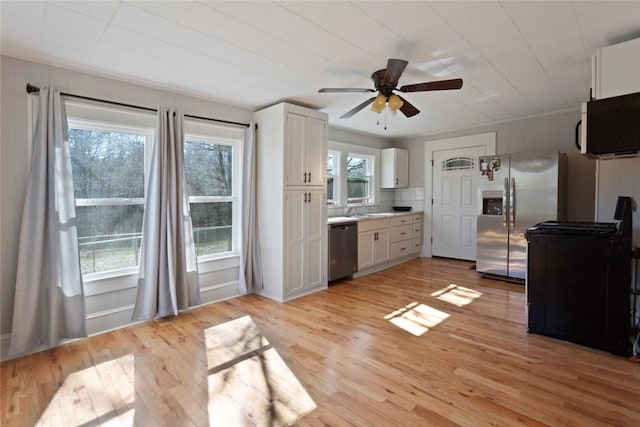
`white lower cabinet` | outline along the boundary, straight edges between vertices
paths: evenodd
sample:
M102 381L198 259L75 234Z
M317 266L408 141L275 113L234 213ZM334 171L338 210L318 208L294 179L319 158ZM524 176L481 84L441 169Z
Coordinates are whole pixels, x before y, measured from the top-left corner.
M286 231L287 239L287 275L285 283L285 297L309 290L324 284L324 272L326 268L324 238L326 226L322 220L322 210L326 204L324 190L305 190L287 190L286 199L288 226Z
M360 221L358 224L358 270L360 271L372 266L390 260L389 231L389 219L378 219L373 220Z
M400 215L382 219L366 219L358 222L358 271L361 272L379 264L404 258L420 252L422 245L422 214L411 214L407 215Z
M412 230L413 248L413 252L417 253L421 252L422 247L423 243L422 244L423 235L422 231L423 223L423 218L422 214L413 214L413 226Z

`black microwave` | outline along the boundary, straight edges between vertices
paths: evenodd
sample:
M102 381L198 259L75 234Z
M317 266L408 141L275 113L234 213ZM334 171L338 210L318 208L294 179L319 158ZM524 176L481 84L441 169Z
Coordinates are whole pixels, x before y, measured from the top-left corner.
M630 94L590 101L583 105L582 109L581 140L581 152L591 158L598 158L602 159L640 156L640 92Z

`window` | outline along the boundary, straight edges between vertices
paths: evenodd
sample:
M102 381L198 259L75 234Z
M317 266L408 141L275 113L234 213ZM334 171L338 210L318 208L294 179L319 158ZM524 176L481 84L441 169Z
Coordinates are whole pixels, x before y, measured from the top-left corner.
M351 205L374 205L378 199L378 180L376 172L379 162L380 150L365 146L329 141L329 149L327 155L327 197L329 208L345 207Z
M337 205L338 197L336 189L337 184L336 179L338 174L339 156L339 152L329 150L327 158L327 204L332 205Z
M235 156L233 145L216 142L212 140L190 135L185 141L184 154L186 183L190 206L196 252L197 257L219 254L233 251L233 236L232 231L235 206L233 173L234 169L233 164Z
M153 130L140 127L117 126L106 122L70 120L68 133L75 195L78 237L81 262L82 275L135 268L138 267L144 208L145 176L145 157L146 148L153 139Z
M238 247L240 217L239 206L240 188L241 142L243 138L243 129L192 120L185 120L184 162L187 193L189 200L196 252L199 260L203 260L238 253Z
M475 167L475 159L472 157L456 157L450 158L442 161L442 171L461 170L473 170Z
M347 204L368 204L372 202L371 191L371 187L373 164L373 158L370 156L350 153L347 157L347 161L346 165L347 171Z

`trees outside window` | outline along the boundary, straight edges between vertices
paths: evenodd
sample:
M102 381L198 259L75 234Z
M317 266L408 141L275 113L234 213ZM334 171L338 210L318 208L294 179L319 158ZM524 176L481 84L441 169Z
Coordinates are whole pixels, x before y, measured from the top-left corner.
M135 274L138 270L149 160L149 154L152 150L157 119L154 114L73 102L67 102L69 137L82 272L85 279L100 279L123 274ZM239 214L241 151L244 129L238 127L186 119L185 123L184 168L198 262L226 256L237 256L240 218Z
M234 190L234 145L222 143L202 136L188 135L185 141L184 153L185 159L185 173L190 206L196 252L198 257L220 254L233 251L233 223L235 203Z
M145 151L153 136L153 130L111 126L107 123L70 121L68 132L73 178L82 275L133 268L138 266L144 208L145 176Z
M371 184L373 159L369 156L356 154L348 154L346 167L347 171L347 204L362 204L371 203Z

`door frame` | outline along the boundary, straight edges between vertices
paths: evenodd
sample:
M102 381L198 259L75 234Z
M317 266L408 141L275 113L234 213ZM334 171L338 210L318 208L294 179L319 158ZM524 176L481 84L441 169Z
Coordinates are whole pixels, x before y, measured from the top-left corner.
M486 155L496 155L496 131L484 133L427 141L425 141L425 158L424 156L425 174L424 179L425 201L423 221L424 230L421 257L432 257L432 237L433 221L432 208L433 186L433 152L438 151L452 149L465 148L479 146L485 146L486 150Z

